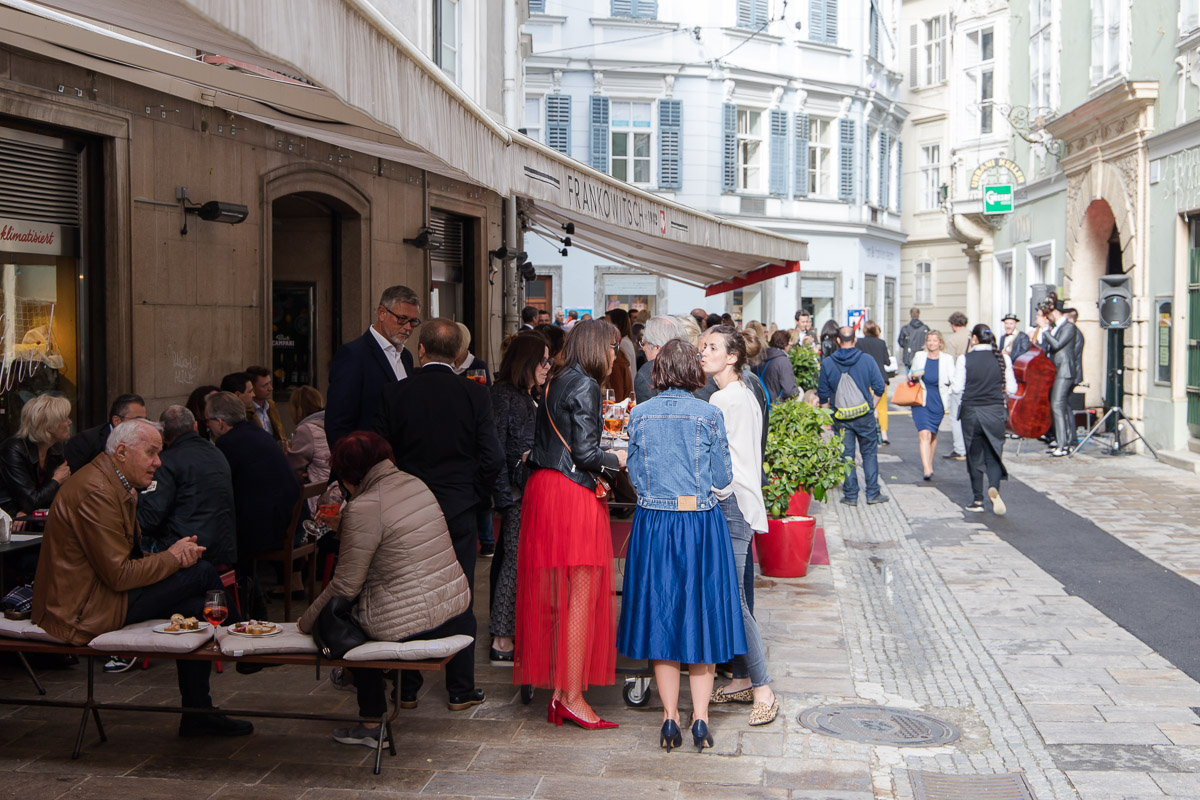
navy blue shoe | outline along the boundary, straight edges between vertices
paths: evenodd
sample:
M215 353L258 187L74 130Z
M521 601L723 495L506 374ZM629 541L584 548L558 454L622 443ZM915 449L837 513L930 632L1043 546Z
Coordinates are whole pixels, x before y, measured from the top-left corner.
M660 747L665 748L668 754L672 748L677 748L682 746L682 733L677 723L673 720L666 720L663 724L661 731L660 742Z
M702 720L694 720L691 730L694 745L696 746L698 752L702 752L705 746L713 747L713 738L711 733L708 728L706 721Z

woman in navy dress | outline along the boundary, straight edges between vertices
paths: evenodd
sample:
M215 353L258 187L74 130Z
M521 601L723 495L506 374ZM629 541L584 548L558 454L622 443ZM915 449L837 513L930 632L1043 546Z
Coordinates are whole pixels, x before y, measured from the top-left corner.
M694 345L674 339L662 347L653 364L651 382L660 393L649 401L638 404L630 414L627 468L637 494L637 506L628 547L617 649L628 658L651 660L665 715L659 744L668 749L682 745L678 705L681 663L687 664L693 709L692 738L699 751L714 743L708 728L708 706L714 683L715 665L747 651L739 591L729 530L713 489L728 486L733 476L722 410L690 395L706 383Z
M931 480L933 473L933 461L936 450L937 434L948 404L948 396L955 369L954 358L944 351L944 340L940 331L930 331L926 337L925 350L915 353L908 375L909 383L923 382L925 390L925 406L913 407L912 416L919 435L919 448L925 481Z

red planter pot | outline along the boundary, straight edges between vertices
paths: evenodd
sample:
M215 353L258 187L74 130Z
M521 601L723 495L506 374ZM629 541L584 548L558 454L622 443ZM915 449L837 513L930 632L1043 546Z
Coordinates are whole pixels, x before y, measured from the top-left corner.
M790 517L795 516L806 516L812 499L810 494L802 488L801 488L791 495L787 509L786 516Z
M806 515L782 520L768 519L768 533L756 533L755 541L760 567L765 576L787 578L802 577L806 575L814 544L815 519Z

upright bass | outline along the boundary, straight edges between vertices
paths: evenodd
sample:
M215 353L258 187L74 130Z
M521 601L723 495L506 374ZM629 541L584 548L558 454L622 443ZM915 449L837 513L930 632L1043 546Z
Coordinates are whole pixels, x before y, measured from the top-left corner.
M1013 370L1018 386L1016 393L1009 397L1007 403L1009 415L1008 426L1013 433L1024 438L1037 438L1042 436L1050 429L1053 420L1050 402L1050 393L1056 374L1056 368L1051 360L1038 345L1031 343L1030 349L1013 362Z

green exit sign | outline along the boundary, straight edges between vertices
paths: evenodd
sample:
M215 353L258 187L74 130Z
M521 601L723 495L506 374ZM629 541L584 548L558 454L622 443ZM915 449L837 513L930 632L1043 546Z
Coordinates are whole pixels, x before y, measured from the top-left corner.
M1013 185L1008 185L983 186L984 210L985 215L1007 214L1013 212Z

